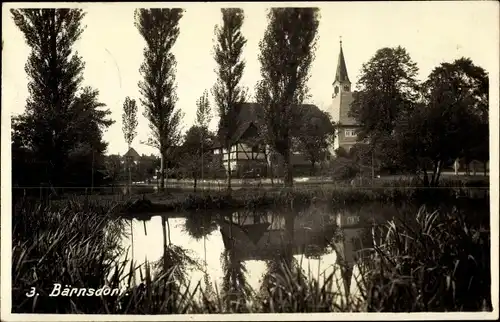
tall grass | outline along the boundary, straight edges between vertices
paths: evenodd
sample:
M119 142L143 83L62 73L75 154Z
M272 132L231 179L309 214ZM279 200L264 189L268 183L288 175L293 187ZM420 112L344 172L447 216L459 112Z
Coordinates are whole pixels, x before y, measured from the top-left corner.
M320 278L305 272L294 261L271 261L259 290L250 290L240 275L238 284L245 288L243 292L234 292L228 297L228 287L219 290L217 283L211 288L201 281L190 281L185 275L186 265L196 266L180 248L171 245L168 253L170 266L151 264L147 261L139 267L125 256L128 250L120 246L125 233L123 221L115 217L116 208L85 202L69 201L65 204L42 205L26 202L15 205L13 216L12 285L12 311L19 313L166 314L173 313L284 312L337 312L370 311L410 312L417 311L468 311L491 310L490 283L490 235L486 220L477 220L476 215L462 210L464 203L448 208L422 208L413 216L397 217L382 225L375 226L364 238L366 249L359 252L358 266L361 272L359 277L361 288L360 297L347 296L343 291L337 272L329 273ZM348 193L356 194L352 199L391 201L396 196L405 195L405 191L381 193L345 189L335 195L331 191L314 195L306 191L292 195L283 193L278 201L291 205L315 203L319 200L337 205L348 199ZM123 292L115 296L97 296L48 297L54 283L80 288L122 288ZM25 297L33 286L39 295L35 297ZM226 266L243 270L241 264L228 262Z
M28 201L24 201L14 207L12 235L12 312L52 312L56 313L73 312L105 312L104 308L117 299L107 298L101 299L93 297L59 297L55 300L48 296L56 283L79 288L98 288L109 284L106 278L108 273L112 271L117 263L115 253L120 252L120 243L122 236L121 221L111 219L112 210L80 203L68 202L65 207L55 208L50 205L45 207ZM32 298L25 295L33 286L39 295Z
M380 227L374 228L371 234L373 245L371 252L371 260L363 262L366 273L364 277L367 287L366 299L368 311L404 312L429 311L472 311L491 310L490 233L488 227L473 225L466 214L455 208L451 212L429 211L422 206L415 217L402 220L395 219Z

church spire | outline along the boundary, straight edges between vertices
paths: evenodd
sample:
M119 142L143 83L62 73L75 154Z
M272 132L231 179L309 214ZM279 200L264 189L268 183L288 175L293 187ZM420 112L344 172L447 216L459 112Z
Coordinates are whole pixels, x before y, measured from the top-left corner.
M351 83L348 76L345 60L342 47L342 40L340 37L340 50L338 58L337 68L335 78L333 83L334 91L332 97L336 97L340 92L351 92Z
M340 50L338 60L337 68L335 77L335 81L341 83L350 82L348 76L345 60L342 47L342 39L340 36Z

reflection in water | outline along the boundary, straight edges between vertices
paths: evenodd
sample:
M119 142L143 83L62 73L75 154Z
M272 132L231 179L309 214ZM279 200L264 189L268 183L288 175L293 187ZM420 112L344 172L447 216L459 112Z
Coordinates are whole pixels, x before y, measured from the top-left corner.
M226 309L232 311L236 312L240 311L240 307L244 306L246 303L245 299L251 294L251 289L248 284L246 275L247 273L245 262L235 256L235 249L230 242L225 248L221 256L222 268L224 273L222 287L222 296L226 306Z
M122 242L125 247L129 246L133 237L135 259L140 262L145 260L157 262L157 274L163 273L166 266L169 270L175 267L175 279L179 285L190 284L189 289L193 291L198 282L202 283L205 294L220 292L229 310L241 311L252 290L259 290L259 294L276 290L285 282L314 279L321 288L325 283L336 284L331 280L325 280L334 272L336 277L347 279L342 288L342 293L347 293L354 288L350 284L354 268L355 252L361 247L352 241L362 230L364 222L359 220L350 218L348 213L339 213L334 215L322 209L311 209L299 213L268 211L236 212L232 213L212 212L198 212L173 215L163 225L161 216L153 216L150 221L143 222L133 219L132 234ZM339 267L347 267L342 274L337 273ZM342 227L344 240L338 232L338 226ZM162 232L162 225L167 226L167 232ZM162 244L166 239L165 252ZM341 287L333 285L336 290Z
M217 225L215 221L216 213L208 211L204 212L193 211L186 214L185 217L186 219L184 225L185 231L194 239L198 240L208 235L212 232L217 229Z

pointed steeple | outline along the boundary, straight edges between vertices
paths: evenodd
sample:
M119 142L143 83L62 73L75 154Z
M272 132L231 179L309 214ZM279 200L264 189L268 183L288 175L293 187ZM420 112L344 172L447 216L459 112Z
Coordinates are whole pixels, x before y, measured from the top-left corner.
M342 46L342 40L340 40L340 50L338 60L337 68L335 78L335 80L341 83L345 82L349 82L349 79L348 75L344 56Z
M340 49L337 66L335 78L333 84L334 88L334 92L333 97L337 96L339 92L350 92L351 88L351 83L348 76L344 55L342 47L342 41L340 38Z

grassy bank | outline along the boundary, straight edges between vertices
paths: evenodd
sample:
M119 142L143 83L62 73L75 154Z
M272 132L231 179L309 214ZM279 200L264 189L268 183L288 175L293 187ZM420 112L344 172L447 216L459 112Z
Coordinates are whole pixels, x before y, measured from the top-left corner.
M301 208L308 207L315 202L330 203L333 207L375 202L430 204L455 202L461 198L467 200L489 193L489 181L487 177L452 177L441 180L441 187L431 189L420 187L418 182L413 179L403 178L388 180L380 180L361 187L352 186L347 182L323 183L302 183L286 189L280 186L269 187L255 186L248 186L233 190L230 196L223 190L199 190L194 193L190 187L168 187L166 192L154 192L154 186L134 186L130 195L116 194L108 194L105 190L91 194L68 194L51 201L50 203L64 205L68 199L81 203L90 202L95 202L104 207L113 207L117 204L121 206L114 211L128 217L147 217L154 214L201 210L220 210L253 209L271 207L290 207Z
M466 187L434 189L395 186L389 187L378 187L361 189L352 187L340 187L317 186L313 187L296 187L292 189L281 189L267 190L247 188L233 191L229 197L226 192L218 192L214 191L193 193L184 191L150 194L133 197L125 203L124 212L131 214L148 214L197 210L246 209L253 209L269 207L288 208L306 208L315 203L327 203L334 207L342 207L357 204L370 203L374 202L432 204L440 203L459 202L462 198L466 202L477 197L483 198L489 194L489 190L485 188L478 188L470 189Z
M460 202L453 193L447 193L457 202L438 211L420 209L413 218L394 219L370 232L367 240L375 240L364 252L361 268L364 288L360 298L349 299L339 293L341 283L335 275L326 276L321 283L299 269L294 261L277 262L271 264L261 289L254 290L243 287L231 290L230 286L208 288L200 281L192 292L185 291L187 282L178 272L184 269L176 246L169 248L166 271L153 263L146 263L139 272L127 261L119 261L125 249L120 249L119 240L124 233L123 222L116 218L115 209L91 202L87 203L68 201L64 204L52 204L45 207L30 203L21 203L14 208L13 217L12 299L13 312L129 314L257 312L319 312L376 311L472 311L491 309L490 296L490 235L486 220L478 221L477 216L463 210L468 201ZM404 191L379 193L357 190L344 190L334 195L326 190L324 195L297 192L272 199L275 204L295 202L305 204L324 201L335 203L365 200L396 200ZM127 292L112 296L48 297L54 283L97 289L106 285L111 288L128 285ZM40 295L31 299L25 295L33 286ZM133 288L133 279L144 282Z

